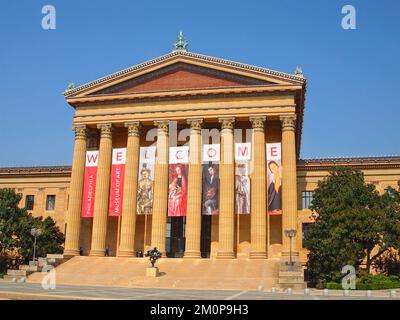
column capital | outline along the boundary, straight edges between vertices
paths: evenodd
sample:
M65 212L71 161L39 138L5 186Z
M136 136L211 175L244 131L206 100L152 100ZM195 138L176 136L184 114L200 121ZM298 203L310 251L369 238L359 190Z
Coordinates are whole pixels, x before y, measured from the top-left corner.
M202 128L203 119L188 119L187 122L190 126L190 129L194 131L198 131L200 132Z
M100 129L100 137L103 138L112 138L112 127L111 123L106 123L108 124L99 124L98 123L97 128Z
M126 122L125 121L124 126L128 128L128 138L129 136L133 136L135 137L139 136L140 132L140 122L138 121L133 121L131 122Z
M281 116L280 119L282 123L282 130L293 130L295 129L295 125L296 117L295 115L291 115L287 116Z
M87 130L86 125L76 125L78 126L73 126L73 128L72 128L75 134L75 139L86 139L87 137Z
M233 117L221 117L223 118L218 118L219 123L221 123L221 129L233 129L234 127L235 118Z
M168 134L169 126L169 120L156 120L158 121L154 121L154 125L157 126L159 133L161 133Z
M252 128L255 130L262 131L264 130L264 123L266 120L266 116L252 116L254 117L250 117L249 120L252 124Z

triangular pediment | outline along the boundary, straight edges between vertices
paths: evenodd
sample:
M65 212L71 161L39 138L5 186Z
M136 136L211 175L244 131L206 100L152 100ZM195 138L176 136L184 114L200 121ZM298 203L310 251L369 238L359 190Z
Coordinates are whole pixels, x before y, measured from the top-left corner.
M272 82L234 74L209 68L201 67L183 62L179 62L173 64L123 82L92 93L91 95L108 94L140 93L147 92L168 91L211 88L236 87L254 85L269 85L273 84Z
M64 93L67 99L117 94L122 95L130 95L138 93L195 90L217 88L263 86L281 86L302 84L304 79L291 75L258 67L188 52L173 52L171 53L91 82L76 88L69 90Z

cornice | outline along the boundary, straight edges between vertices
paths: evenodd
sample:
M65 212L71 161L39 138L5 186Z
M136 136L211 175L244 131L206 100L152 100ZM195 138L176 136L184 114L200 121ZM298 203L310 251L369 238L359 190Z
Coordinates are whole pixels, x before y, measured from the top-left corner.
M308 171L329 170L336 166L351 166L358 169L365 169L400 168L400 156L380 156L358 157L338 157L326 158L306 159L302 159L298 160L297 165L297 171Z
M64 96L67 98L100 85L117 79L135 71L147 68L172 59L182 57L201 61L213 65L221 65L242 71L244 70L251 73L262 74L281 79L286 79L298 84L302 84L306 82L306 79L293 75L269 69L246 64L224 59L218 58L196 53L181 51L175 51L151 60L146 61L142 63L122 70L107 76L100 78L64 92Z

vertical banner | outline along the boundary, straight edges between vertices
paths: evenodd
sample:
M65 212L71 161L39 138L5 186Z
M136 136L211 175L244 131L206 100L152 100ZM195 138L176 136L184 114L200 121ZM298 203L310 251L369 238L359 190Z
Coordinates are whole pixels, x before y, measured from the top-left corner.
M185 146L180 147L170 147L169 152L169 182L168 205L168 216L175 217L182 216L186 216L187 200L187 177L188 173L189 151L189 147Z
M202 161L203 162L202 169L202 215L215 215L219 214L219 172L220 150L220 144L203 144Z
M123 193L124 189L124 180L126 157L126 148L116 148L118 149L113 149L112 160L111 174L110 187L109 212L109 216L121 216L122 214Z
M97 173L98 159L98 151L87 151L86 154L85 175L84 178L84 185L82 201L82 218L89 218L93 217L94 207L95 194Z
M250 214L250 187L249 166L249 162L251 159L251 143L236 143L235 146L235 210L236 214Z
M268 197L268 213L271 215L278 215L282 214L282 184L281 177L282 173L281 154L281 143L272 143L266 145L267 159L267 175Z
M152 214L153 206L153 198L154 176L155 156L156 150L156 146L150 147L140 147L140 151L138 179L137 198L137 215L143 215Z

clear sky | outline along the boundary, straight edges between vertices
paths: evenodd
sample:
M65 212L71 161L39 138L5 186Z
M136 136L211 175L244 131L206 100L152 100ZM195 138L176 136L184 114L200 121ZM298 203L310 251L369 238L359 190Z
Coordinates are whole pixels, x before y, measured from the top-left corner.
M2 2L0 13L0 38L2 43L0 53L0 166L59 165L71 163L74 138L71 130L73 110L65 101L62 94L70 80L80 84L170 52L179 30L183 30L189 42L190 51L260 66L293 74L296 65L301 65L308 82L301 157L354 156L400 154L400 103L398 98L400 81L400 0L341 1L333 0L219 1L215 0L189 1L131 1L16 0ZM351 3L356 9L356 30L345 30L341 27L342 7ZM52 4L56 9L56 30L42 30L42 6Z

